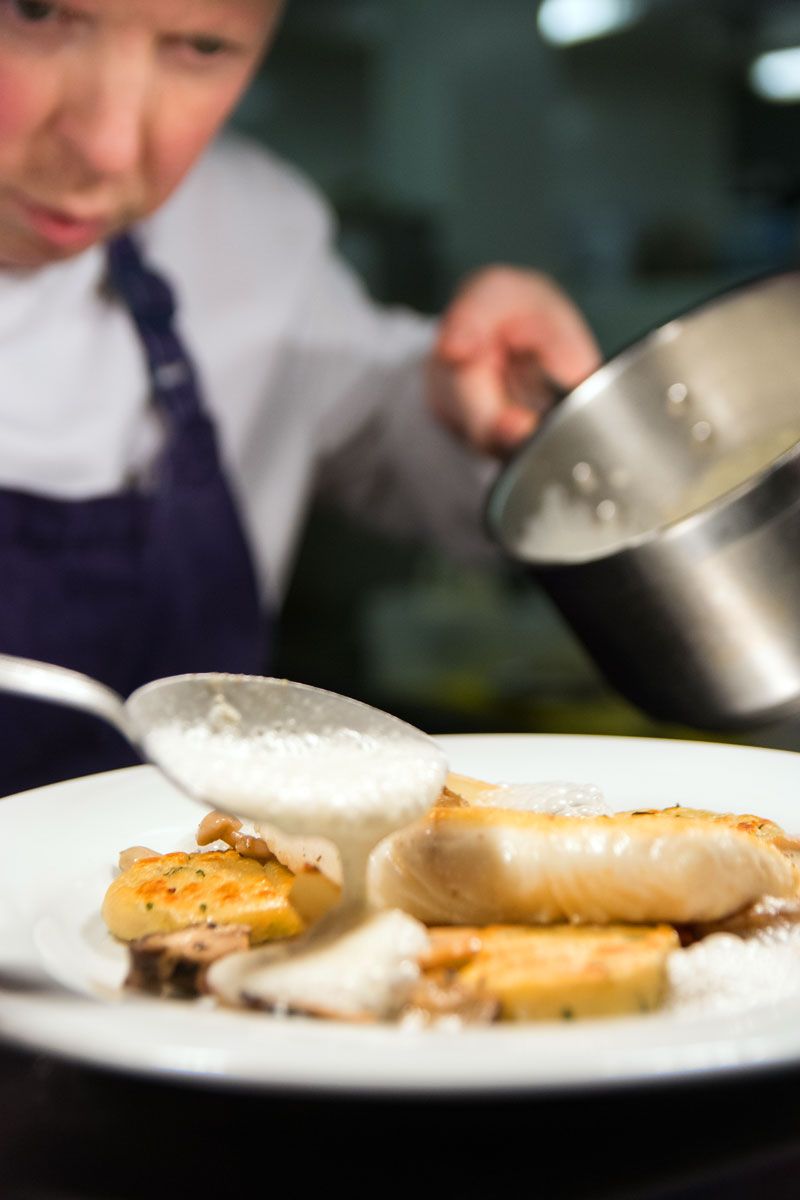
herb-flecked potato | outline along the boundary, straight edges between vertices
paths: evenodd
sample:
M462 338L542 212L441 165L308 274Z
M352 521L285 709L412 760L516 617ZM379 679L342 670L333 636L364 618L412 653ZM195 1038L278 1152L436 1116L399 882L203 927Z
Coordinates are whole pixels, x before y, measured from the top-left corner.
M456 980L470 990L499 1002L501 1020L520 1021L593 1017L652 1011L659 1006L666 988L666 966L669 953L679 947L678 934L670 926L581 926L560 925L538 928L503 926L467 929L462 927L431 930L430 969L454 971Z
M102 915L111 933L127 942L154 933L168 933L202 921L220 925L244 925L249 928L252 943L291 936L304 930L304 922L289 898L296 877L276 860L263 863L242 856L233 850L192 853L178 852L139 859L116 878L107 890L102 907Z

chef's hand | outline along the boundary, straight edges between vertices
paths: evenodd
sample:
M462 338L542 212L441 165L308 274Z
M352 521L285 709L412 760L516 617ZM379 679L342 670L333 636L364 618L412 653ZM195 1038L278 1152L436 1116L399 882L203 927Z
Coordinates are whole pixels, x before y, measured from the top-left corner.
M600 354L592 333L575 306L549 277L535 272L500 266L485 269L470 279L458 291L443 317L430 371L430 399L434 411L442 422L479 450L504 458L535 429L542 415L553 402L556 389L570 390L600 364Z

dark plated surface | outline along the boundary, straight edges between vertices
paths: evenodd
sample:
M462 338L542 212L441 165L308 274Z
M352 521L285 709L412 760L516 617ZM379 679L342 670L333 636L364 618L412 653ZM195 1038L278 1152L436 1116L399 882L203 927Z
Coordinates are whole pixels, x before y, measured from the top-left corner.
M571 1200L702 1200L800 1197L800 1073L797 1069L713 1082L552 1097L463 1100L385 1099L224 1090L115 1074L4 1046L0 1051L0 1195L5 1200L129 1200L240 1195L323 1197L343 1191L344 1196L460 1197L514 1195Z

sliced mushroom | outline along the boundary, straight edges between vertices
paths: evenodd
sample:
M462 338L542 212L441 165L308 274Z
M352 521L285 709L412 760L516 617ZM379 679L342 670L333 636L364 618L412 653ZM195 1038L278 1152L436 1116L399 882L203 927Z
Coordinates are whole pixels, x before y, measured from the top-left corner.
M179 997L191 997L206 992L206 973L210 965L226 955L245 950L249 945L249 927L236 925L218 926L209 923L190 926L174 932L151 934L129 943L130 965L125 986L161 995Z

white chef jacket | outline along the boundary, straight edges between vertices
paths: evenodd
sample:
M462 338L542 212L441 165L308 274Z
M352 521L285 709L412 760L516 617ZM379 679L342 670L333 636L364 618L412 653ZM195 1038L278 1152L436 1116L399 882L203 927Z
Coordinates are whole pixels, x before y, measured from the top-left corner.
M485 548L480 509L494 466L437 425L424 405L424 360L432 341L433 322L406 311L380 309L372 304L331 247L332 222L325 204L297 174L260 148L230 134L212 146L169 201L138 229L145 257L171 282L177 298L179 330L199 370L207 407L216 424L228 476L239 501L265 599L276 604L284 594L303 521L316 487L396 532L431 536L458 554ZM151 399L144 356L127 309L104 289L104 249L97 246L70 260L35 270L0 270L0 486L69 500L108 494L147 474L157 459L162 433Z

